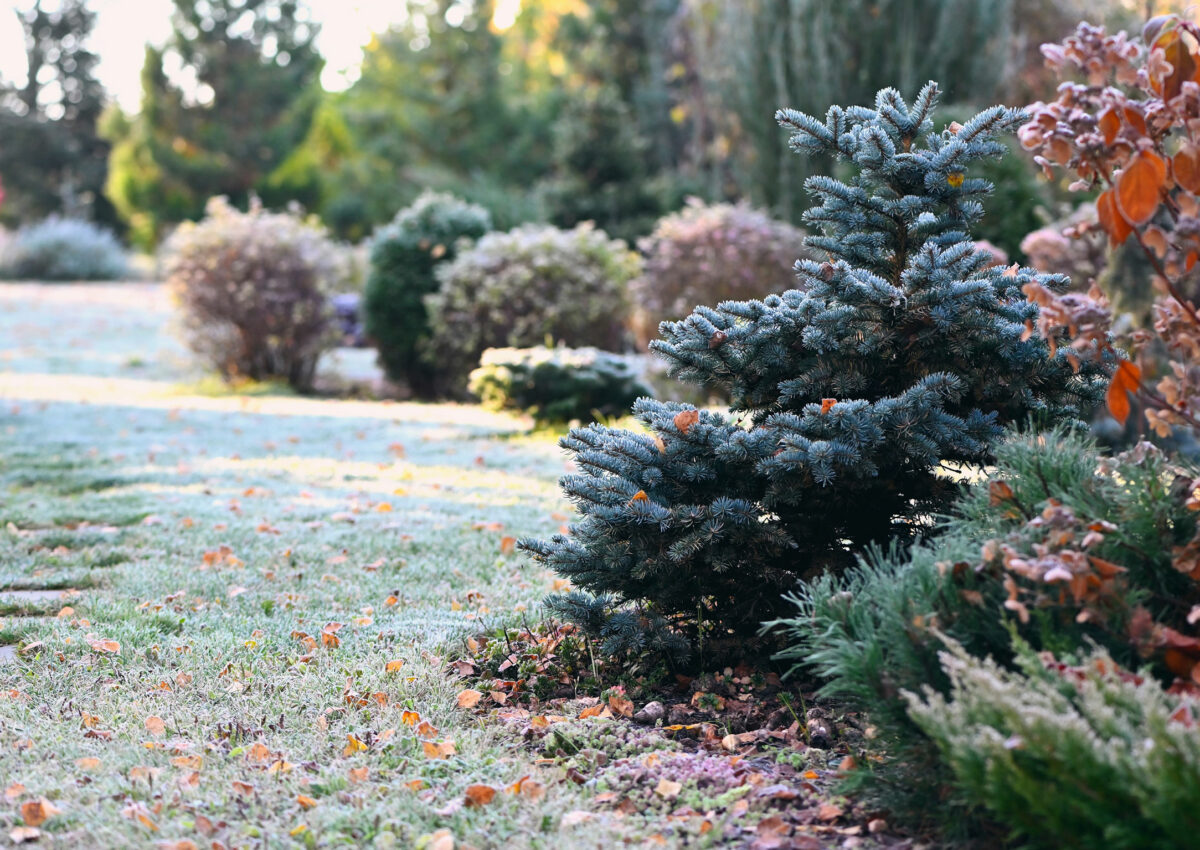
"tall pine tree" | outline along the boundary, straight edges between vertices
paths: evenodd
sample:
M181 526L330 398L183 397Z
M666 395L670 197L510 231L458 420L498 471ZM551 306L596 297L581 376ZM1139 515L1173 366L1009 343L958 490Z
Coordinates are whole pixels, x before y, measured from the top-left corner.
M222 194L241 206L253 192L269 203L289 200L272 197L268 178L308 134L319 93L318 78L323 62L313 43L318 29L300 0L174 0L173 35L166 49L147 48L142 77L142 112L131 121L114 121L109 195L142 244L153 244L169 224L202 216L208 198ZM168 75L164 61L169 54L179 70Z
M521 544L581 590L550 599L551 607L603 639L608 653L656 647L678 652L700 644L738 647L781 608L781 595L804 577L845 567L866 544L912 538L955 491L954 483L938 473L947 465L986 463L1003 426L1030 418L1074 420L1101 392L1095 371L1074 371L1069 350L1052 351L1025 331L1036 310L1020 291L1032 279L1057 288L1068 282L1027 269L989 269L990 257L974 248L968 229L981 215L988 182L968 175L971 166L1007 150L995 137L1016 128L1022 113L998 106L966 122L935 133L932 117L938 88L930 82L909 107L892 88L879 92L874 107L831 108L824 121L787 109L778 115L798 153L836 157L855 173L847 182L817 175L805 183L817 202L804 217L813 232L806 244L829 259L797 262L798 288L760 301L726 302L662 326L663 339L651 343L680 379L726 389L732 399L730 416L642 398L633 410L649 434L596 425L572 431L563 441L580 470L561 482L582 515L566 535Z
M9 194L3 217L10 223L29 221L54 213L116 224L116 215L104 195L109 145L99 134L97 123L105 106L105 91L94 75L98 57L87 47L96 16L84 0L64 0L50 11L39 1L17 14L25 34L27 77L22 86L0 86L0 176Z

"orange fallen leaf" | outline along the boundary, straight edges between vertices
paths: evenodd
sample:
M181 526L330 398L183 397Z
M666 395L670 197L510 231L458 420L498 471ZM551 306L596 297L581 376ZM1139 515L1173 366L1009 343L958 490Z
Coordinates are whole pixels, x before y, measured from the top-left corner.
M418 724L421 720L419 713L411 710L406 710L402 712L402 723L405 725L414 726Z
M580 713L580 718L583 719L599 716L605 707L603 704L598 704L583 709Z
M493 786L482 784L474 784L467 787L465 793L465 804L469 807L477 807L487 805L495 798L497 791Z
M166 732L165 723L161 717L153 715L146 717L144 724L145 728L154 736L162 736Z
M366 781L368 778L368 767L363 766L356 768L352 768L347 771L347 775L349 780L352 784Z
M502 554L510 554L515 550L516 542L516 538L512 536L504 536L501 540L500 548Z
M395 673L400 671L406 662L402 659L393 659L395 660L388 661L385 666L385 673Z
M234 792L244 797L250 797L254 795L255 789L254 785L241 781L235 780L230 783Z
M121 647L119 642L114 640L97 638L94 634L90 634L85 637L86 642L94 651L112 654L116 654L120 652Z
M356 752L368 750L368 746L353 734L347 734L348 742L343 752L344 756L350 756Z
M440 742L426 741L422 741L422 747L425 757L432 759L443 759L456 754L457 750L453 741L444 741Z
M470 709L476 707L485 695L481 692L473 689L467 689L460 692L457 697L457 703L460 708Z
M296 797L296 802L302 807L300 808L307 810L315 807L319 804L314 798L301 794Z
M20 808L22 818L27 825L33 827L39 827L49 818L62 812L43 796L36 800L23 803Z

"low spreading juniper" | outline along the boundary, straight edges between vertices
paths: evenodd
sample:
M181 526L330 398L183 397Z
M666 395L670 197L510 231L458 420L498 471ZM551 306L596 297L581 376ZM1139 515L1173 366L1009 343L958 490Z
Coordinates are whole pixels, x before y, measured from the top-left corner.
M805 182L816 203L804 216L809 250L825 257L797 262L797 288L759 300L728 301L660 326L662 338L650 344L679 379L725 390L732 403L728 414L641 398L633 408L646 433L595 425L574 430L561 441L579 469L561 483L582 514L567 534L520 544L579 588L549 599L550 607L602 640L607 653L665 650L679 657L697 647L746 653L760 623L785 608L781 598L798 580L846 567L867 543L911 539L954 494L956 484L941 472L956 465L986 463L1005 425L1025 420L1070 421L1089 411L1100 393L1101 372L1029 333L1036 311L1021 291L1031 280L1059 290L1069 281L1027 268L989 268L991 256L974 248L968 227L981 217L989 183L969 174L972 165L1007 152L997 137L1018 127L1023 113L1002 107L988 108L964 124L934 130L937 85L929 82L909 106L893 88L879 92L874 108L832 106L824 121L788 109L777 113L799 154L833 154L855 173L846 181L818 175Z

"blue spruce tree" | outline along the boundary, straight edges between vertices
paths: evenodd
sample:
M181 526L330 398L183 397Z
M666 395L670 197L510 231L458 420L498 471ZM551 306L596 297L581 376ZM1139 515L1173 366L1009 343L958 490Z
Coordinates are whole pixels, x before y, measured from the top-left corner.
M854 167L848 182L819 175L805 182L817 202L804 216L813 233L806 243L828 259L797 262L798 288L761 300L699 307L683 321L663 323L653 347L680 379L729 390L730 416L642 398L633 408L649 434L596 425L574 430L562 441L580 469L561 482L582 515L567 534L520 544L580 589L548 599L551 608L602 640L605 652L666 651L679 657L702 643L706 651L747 653L760 624L782 610L781 595L802 579L845 567L866 544L913 537L955 492L955 483L941 472L956 465L986 463L1003 426L1033 418L1044 421L1075 420L1099 399L1102 376L1024 331L1037 312L1020 291L1032 279L1058 289L1069 281L1024 269L988 268L990 256L975 249L967 228L981 217L989 183L967 176L972 163L1006 153L996 136L1012 131L1023 120L1021 112L994 106L965 123L934 133L932 118L938 87L929 82L910 107L892 88L878 93L875 107L831 108L824 121L787 109L776 114L798 154L831 154Z

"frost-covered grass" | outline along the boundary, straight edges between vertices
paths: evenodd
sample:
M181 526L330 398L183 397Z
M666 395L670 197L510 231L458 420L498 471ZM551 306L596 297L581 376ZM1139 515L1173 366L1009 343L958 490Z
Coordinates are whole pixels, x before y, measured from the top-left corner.
M0 785L25 787L0 798L0 845L21 822L20 805L44 796L62 811L43 824L42 846L122 847L181 841L242 847L421 846L422 838L444 827L473 847L600 847L613 843L605 829L560 827L562 813L585 806L587 793L552 768L539 768L508 732L458 709L443 661L455 641L480 624L533 611L553 577L502 545L502 537L552 533L566 510L554 483L564 463L550 435L522 436L518 421L469 407L190 393L184 388L197 379L164 328L170 309L156 285L44 287L0 284L0 588L80 588L79 595L0 617L0 643L25 647L17 662L0 664ZM547 784L541 800L503 794L487 807L446 810L471 783L507 784L531 772ZM424 737L455 743L456 756L430 760L403 712L415 711L438 730ZM321 633L330 622L343 624L326 642Z

